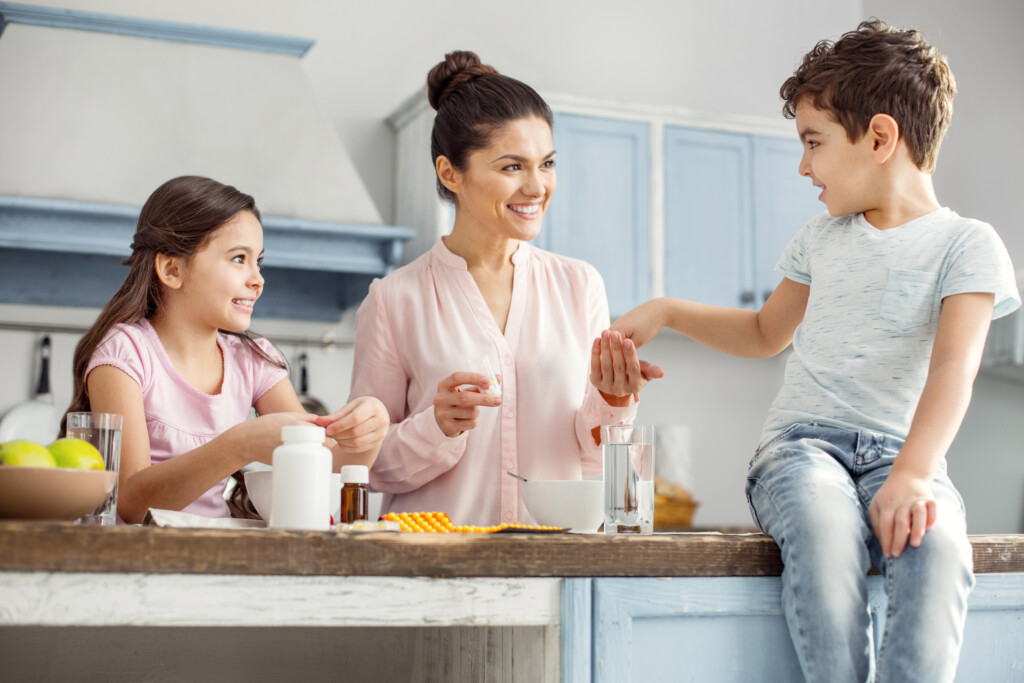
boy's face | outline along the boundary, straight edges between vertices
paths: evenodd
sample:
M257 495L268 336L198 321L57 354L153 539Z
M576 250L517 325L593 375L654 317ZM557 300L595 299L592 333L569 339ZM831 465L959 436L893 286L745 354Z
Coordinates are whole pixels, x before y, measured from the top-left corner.
M809 177L815 186L822 189L818 199L824 202L830 215L837 216L866 212L874 208L873 203L876 164L872 155L874 143L871 135L864 134L855 142L850 142L845 129L833 117L829 112L815 108L808 97L798 101L795 119L798 133L804 149L798 169L800 174Z

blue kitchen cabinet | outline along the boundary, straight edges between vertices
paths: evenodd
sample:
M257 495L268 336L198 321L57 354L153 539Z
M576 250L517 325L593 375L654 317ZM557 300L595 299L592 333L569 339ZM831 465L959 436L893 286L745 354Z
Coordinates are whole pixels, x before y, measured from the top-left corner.
M753 291L751 254L752 212L752 136L715 131L689 129L670 126L665 129L665 286L667 295L712 304L731 306L741 305L741 294Z
M608 118L556 113L553 131L558 179L558 189L548 209L543 230L535 242L539 247L564 255L584 260L595 266L604 279L612 318L620 315L649 298L651 289L649 200L650 155L649 124Z
M782 276L773 270L783 251L801 227L813 217L825 210L825 205L816 199L820 190L812 185L810 179L799 174L798 167L802 153L802 146L798 140L757 136L753 138L754 152L754 175L753 180L754 202L754 290L758 307L766 300Z
M738 683L750 681L796 683L803 679L781 608L781 578L767 577L603 578L566 580L562 595L562 679L568 683L622 683L652 681ZM1024 681L1024 583L1022 574L978 574L976 587L970 597L968 615L956 681ZM876 649L884 626L886 600L881 576L869 576L868 597ZM580 635L589 625L591 638Z
M822 210L810 181L797 173L802 145L796 140L756 135L668 126L665 131L665 294L709 304L759 308L780 279L773 269L783 249L804 222Z

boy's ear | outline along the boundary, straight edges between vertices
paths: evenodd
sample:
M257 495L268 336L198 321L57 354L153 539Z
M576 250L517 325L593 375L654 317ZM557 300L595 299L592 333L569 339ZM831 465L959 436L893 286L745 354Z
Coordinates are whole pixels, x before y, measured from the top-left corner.
M874 155L879 163L886 163L896 151L900 138L900 133L898 124L892 116L885 114L875 114L869 122L868 134L872 142Z
M179 258L163 254L156 254L154 258L154 268L157 276L162 284L172 289L178 289L183 285L184 269L183 264Z
M449 190L455 194L459 194L461 178L461 174L452 164L446 156L440 154L435 161L435 169L438 177L443 185Z

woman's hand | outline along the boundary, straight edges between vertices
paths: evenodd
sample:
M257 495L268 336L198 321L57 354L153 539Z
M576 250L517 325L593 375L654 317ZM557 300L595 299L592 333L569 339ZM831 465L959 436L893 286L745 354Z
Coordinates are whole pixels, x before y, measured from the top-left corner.
M501 404L501 397L489 395L473 389L463 390L463 385L477 387L485 386L489 380L486 376L470 372L455 372L439 382L438 389L433 401L435 421L447 437L455 437L475 427L480 406L494 407Z
M664 372L660 367L639 359L637 354L636 345L631 339L623 339L621 332L605 330L600 337L594 340L592 351L590 380L609 405L621 407L629 404L631 397L642 389L650 379L664 377Z
M374 397L366 396L354 399L338 410L328 415L315 418L317 424L325 428L326 435L336 441L341 453L351 455L363 454L371 450L377 451L387 432L391 421L386 409L381 401Z
M908 543L913 547L919 547L926 532L931 529L937 518L937 505L928 480L920 477L893 469L885 482L876 493L869 506L869 517L874 531L880 542L884 557L899 557Z

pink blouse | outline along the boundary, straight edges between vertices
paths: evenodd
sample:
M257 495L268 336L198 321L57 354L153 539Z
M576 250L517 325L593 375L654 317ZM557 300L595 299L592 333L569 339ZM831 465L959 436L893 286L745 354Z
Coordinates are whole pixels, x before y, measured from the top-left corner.
M486 525L516 521L533 523L519 494L518 481L504 474L509 470L531 479L576 479L602 474L601 450L591 431L595 426L632 421L637 404L619 408L609 406L589 380L592 341L610 324L603 280L591 265L521 243L512 260L515 267L511 302L504 334L499 329L466 264L439 240L429 252L383 279L374 281L357 314L352 397L372 395L384 402L392 423L370 475L371 488L385 493L381 512L444 511L457 524ZM456 371L476 371L470 363L486 355L496 373L502 374L502 406L481 408L476 427L456 437L446 437L434 418L433 401L439 382Z
M140 385L150 444L151 463L155 464L195 449L232 427L248 420L252 406L262 395L287 376L287 371L260 358L238 337L219 332L217 339L223 356L224 372L221 393L214 395L206 394L191 385L177 372L150 322L144 319L130 325L115 325L95 351L86 369L86 377L97 366L110 365L120 369ZM194 502L184 508L185 512L211 517L229 517L230 512L224 500L225 479L213 486ZM272 345L264 338L256 342L273 357L278 357Z

